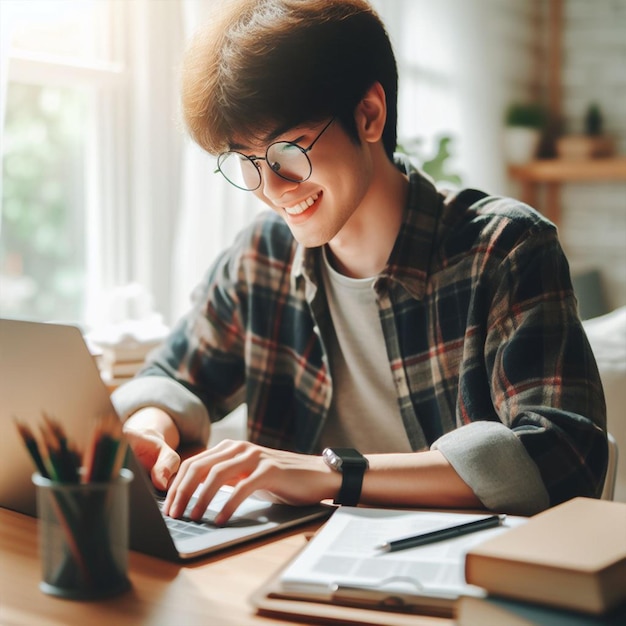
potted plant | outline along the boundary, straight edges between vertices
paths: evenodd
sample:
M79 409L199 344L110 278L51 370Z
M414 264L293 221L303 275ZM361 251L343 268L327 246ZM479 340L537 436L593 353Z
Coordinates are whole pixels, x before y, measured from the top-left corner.
M584 159L609 156L613 154L614 150L613 138L603 133L604 120L602 112L598 104L592 102L586 110L583 122L584 126L584 133L561 136L557 141L557 154L564 159Z
M504 147L506 160L510 163L525 163L534 159L537 155L543 131L545 127L547 118L544 107L536 102L525 103L521 102L514 102L507 108L505 116Z

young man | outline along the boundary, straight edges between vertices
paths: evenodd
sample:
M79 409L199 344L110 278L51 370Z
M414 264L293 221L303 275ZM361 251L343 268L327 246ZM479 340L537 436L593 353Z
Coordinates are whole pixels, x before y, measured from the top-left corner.
M578 495L599 496L603 483L607 457L604 397L596 366L578 317L568 269L554 226L522 203L469 191L447 196L405 161L395 159L397 76L395 60L385 29L365 0L242 0L229 3L195 41L184 61L182 95L184 118L193 139L218 158L219 171L233 184L260 197L271 210L258 217L217 260L196 292L193 307L138 376L113 396L133 446L158 488L169 488L164 510L179 517L197 486L204 481L193 516L199 517L222 483L237 484L217 523L225 523L245 496L261 490L280 502L303 505L329 498L345 504L484 508L528 515ZM211 424L241 402L248 404L248 442L226 441L181 463L176 450L182 442L206 442Z

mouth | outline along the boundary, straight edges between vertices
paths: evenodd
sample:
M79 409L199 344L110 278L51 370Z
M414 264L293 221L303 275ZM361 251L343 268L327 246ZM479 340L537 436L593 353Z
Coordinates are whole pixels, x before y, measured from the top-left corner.
M315 193L310 196L304 200L290 207L284 207L285 212L289 215L295 216L299 215L303 213L308 209L319 199L320 193Z

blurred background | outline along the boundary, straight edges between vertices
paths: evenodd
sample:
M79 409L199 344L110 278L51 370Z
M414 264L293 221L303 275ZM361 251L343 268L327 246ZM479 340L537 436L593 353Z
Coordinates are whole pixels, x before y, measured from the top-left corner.
M1 50L0 81L2 164L2 201L0 217L0 316L74 322L91 329L125 317L140 317L155 312L170 326L188 306L190 293L213 259L260 207L252 197L231 188L214 172L214 161L189 142L178 121L178 64L187 39L208 14L213 0L0 0ZM394 43L400 71L399 144L442 185L479 187L491 193L513 195L531 203L556 223L580 293L585 318L626 306L626 0L374 0ZM129 289L140 296L126 298Z

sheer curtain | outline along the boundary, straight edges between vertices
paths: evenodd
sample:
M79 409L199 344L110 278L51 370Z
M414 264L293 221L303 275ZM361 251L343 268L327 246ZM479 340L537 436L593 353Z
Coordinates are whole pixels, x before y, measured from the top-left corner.
M263 205L251 194L237 189L226 182L221 175L213 174L216 168L215 159L203 151L187 137L184 144L181 165L182 170L178 222L173 244L171 305L172 319L175 320L188 309L190 294L217 255L232 242L235 236ZM182 6L184 35L188 39L209 16L211 9L220 0L183 0Z

